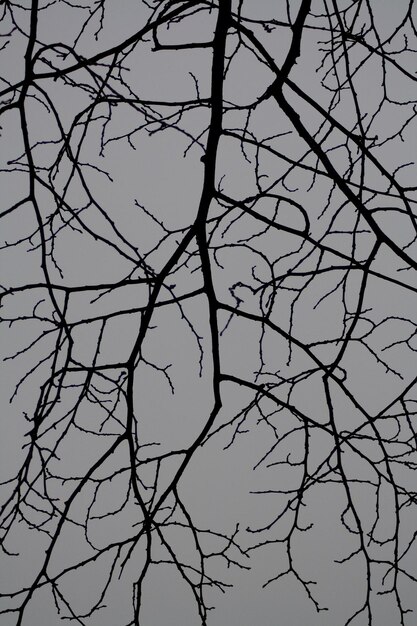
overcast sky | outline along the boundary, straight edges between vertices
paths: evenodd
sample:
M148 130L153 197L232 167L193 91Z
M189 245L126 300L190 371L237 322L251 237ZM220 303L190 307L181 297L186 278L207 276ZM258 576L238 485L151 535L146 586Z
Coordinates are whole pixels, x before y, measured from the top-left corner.
M339 626L365 603L366 566L363 552L341 564L358 546L358 536L336 464L331 433L323 372L305 348L324 364L334 362L360 299L363 271L343 271L348 257L365 263L376 240L349 200L324 175L313 176L317 160L299 134L273 98L247 110L275 79L272 71L231 30L226 51L232 58L224 86L223 135L217 152L216 183L224 195L240 201L260 194L254 209L285 227L278 231L231 206L212 201L208 221L213 282L217 300L225 305L218 313L221 372L260 385L318 425L311 428L307 465L311 480L300 507L299 527L290 535L294 572L264 587L265 583L288 569L288 545L282 541L292 526L296 502L280 517L302 482L305 424L295 413L229 380L221 383L223 405L203 444L194 454L178 485L178 495L199 531L203 548L219 555L207 559L207 575L225 581L225 594L207 584L208 626ZM78 481L121 434L126 420L126 362L134 344L152 288L138 280L160 273L196 216L204 180L212 53L210 48L153 50L154 43L148 35L129 49L99 95L149 102L203 100L161 124L153 121L171 109L156 105L97 103L86 132L82 123L107 68L78 69L65 81L43 78L25 109L37 176L36 198L45 225L48 275L54 289L39 287L10 293L3 298L0 465L5 503L29 451L30 432L51 368L64 368L67 348L58 317L71 326L73 367L64 378L59 401L47 412L26 478L34 487L17 514L8 533L0 565L0 593L11 594L32 584L39 572L61 511ZM415 492L414 459L411 455L415 396L412 384L416 369L416 272L394 253L397 246L414 259L416 251L412 220L384 174L368 159L349 170L352 158L338 130L330 131L315 107L286 87L285 95L339 172L356 191L362 174L366 184L361 196L394 247L383 244L375 257L351 343L336 367L330 387L337 433L353 437L342 449L343 465L366 537L376 539L368 545L372 566L373 626L401 626L395 593L378 594L393 582L382 561L393 559L396 497L401 504L400 555L416 531L416 515L406 492ZM213 404L210 320L206 295L184 296L203 287L197 244L192 241L164 282L157 302L184 297L181 303L155 307L136 372L134 386L138 474L143 497L158 500L175 475L184 457L170 453L190 447L203 429ZM380 164L405 187L415 186L415 96L413 34L408 23L386 49L401 51L386 68L387 89L384 104L381 59L364 45L351 52L356 100L345 87L333 103L332 115L355 134L356 104L365 115L366 138ZM137 533L143 518L129 486L127 442L105 461L74 501L47 568L51 578L109 544L126 541ZM18 108L1 113L0 180L2 227L1 285L7 290L45 281L36 215L31 201L2 215L28 194L29 182ZM89 12L65 2L52 3L39 12L38 45L75 45L78 60L119 44L145 25L152 11L142 2L106 0L101 31L99 10L80 32ZM173 557L155 536L152 565L144 582L141 626L193 626L200 623L193 595L175 565L156 563ZM333 4L316 0L303 32L301 54L289 77L324 109L330 105L336 78L330 73L329 34L311 27L326 25L325 10ZM132 586L145 562L145 538L141 539L117 578L128 548L124 546L102 609L77 623L105 626L127 626L132 618ZM99 597L116 555L110 552L59 579L61 617L70 615L66 602L83 617ZM285 3L245 0L241 13L280 67L284 61L291 38ZM6 47L0 51L1 90L23 79L30 3L11 4L16 30L7 7L0 28ZM194 578L199 564L193 536L172 496L156 515L166 541ZM162 45L210 41L218 11L201 12L158 32ZM49 584L34 593L21 623L25 626L57 626L61 623ZM407 12L407 1L370 0L376 27L383 41ZM35 74L75 62L48 49L35 64ZM405 608L417 610L415 581L400 575L398 587ZM69 144L81 167L83 178L73 171L59 127L72 134ZM371 22L364 2L362 7L353 29L357 34ZM86 371L94 366L110 368L94 378L83 398ZM400 565L417 577L414 547ZM57 508L53 516L40 495L46 483ZM326 253L302 238L307 215L311 239L327 247ZM67 303L61 287L91 286L91 291L72 292ZM265 314L283 333L248 318ZM0 626L16 626L15 612L1 615ZM364 417L381 413L376 434ZM359 626L370 624L365 610L351 624ZM237 305L248 317L231 316L228 307ZM391 456L388 471L380 454L385 445ZM363 32L370 47L378 44L373 31ZM275 29L255 24L255 20L276 20ZM108 291L95 285L124 282L123 286ZM7 609L19 605L17 599L0 598ZM40 458L49 460L44 484ZM225 550L232 535L241 547ZM415 624L415 614L406 614L404 626ZM397 490L374 469L393 477ZM292 21L300 3L289 1ZM291 167L285 159L303 162L306 167ZM356 441L351 434L357 427L364 438ZM264 141L258 153L250 141ZM279 283L275 296L266 284ZM242 568L222 558L222 550ZM409 118L403 133L390 139ZM11 521L5 508L3 528ZM289 198L279 203L272 193ZM57 212L57 196L65 199Z

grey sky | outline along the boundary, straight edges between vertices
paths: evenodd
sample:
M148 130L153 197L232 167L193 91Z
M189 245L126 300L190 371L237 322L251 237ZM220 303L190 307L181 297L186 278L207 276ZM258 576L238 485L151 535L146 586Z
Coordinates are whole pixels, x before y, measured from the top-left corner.
M207 584L208 626L339 626L364 604L366 573L363 552L340 565L358 546L355 524L336 466L335 442L331 435L323 372L305 348L325 364L335 360L360 298L362 269L343 271L350 256L362 263L369 257L375 238L349 201L325 176L312 174L318 160L311 154L293 169L284 158L300 160L308 147L272 97L255 108L248 119L245 107L256 100L274 80L274 74L230 30L226 53L233 56L224 87L225 111L216 164L217 185L224 195L239 201L260 194L251 209L287 228L279 231L234 207L212 201L209 214L210 258L218 308L221 372L259 386L258 391L224 380L221 384L223 406L202 446L194 453L179 483L176 507L172 493L154 519L192 579L198 576L199 555L179 504L180 500L196 526L204 550L218 554L207 559L207 576L226 582L225 593ZM70 138L85 178L70 177L71 167L45 93L52 99L66 134L81 111L87 109L106 68L73 72L74 83L41 79L42 90L27 105L29 135L33 149L40 179L36 191L44 224L57 208L51 187L68 203L53 219L53 236L47 243L50 282L69 287L92 285L91 292L72 293L66 305L63 291L53 290L57 308L71 327L73 364L83 371L67 371L60 400L42 425L41 450L57 450L48 460L47 489L58 509L42 528L51 534L76 483L122 433L126 419L126 362L135 342L152 289L136 282L152 270L157 276L196 217L205 171L203 160L211 109L205 104L170 119L163 130L149 120L169 108L126 104L98 103L85 138L80 124ZM402 555L416 530L414 503L406 495L415 492L415 455L410 454L416 390L404 391L415 377L417 341L415 337L416 272L384 244L373 261L358 323L330 386L338 436L350 436L342 446L343 466L365 537L371 536L373 626L401 626L395 593L377 594L393 582L381 561L393 559L396 499L400 498L401 526L398 549ZM137 441L138 482L151 507L170 484L184 457L166 454L192 447L213 407L213 369L207 297L202 293L155 309L136 370L133 394ZM13 479L27 455L30 429L42 386L49 377L58 333L58 313L44 287L8 294L2 301L2 396L0 452L1 480ZM129 485L127 441L123 442L75 498L47 568L50 577L105 548L135 535L144 519ZM102 90L107 96L155 101L203 99L210 97L211 48L154 51L149 37L137 43ZM393 55L385 68L389 95L366 136L379 163L405 187L415 186L415 164L396 170L416 157L415 80L405 74L415 72L414 36L408 23L386 50L402 49L407 34L411 51ZM360 164L348 171L356 152L339 130L332 130L313 106L287 88L283 91L305 125L390 239L414 259L416 251L412 221L382 172L365 157L365 188L358 192ZM42 469L36 448L27 477L35 486L24 505L26 521L17 516L4 546L21 556L1 555L0 593L8 594L33 584L50 540L36 528L49 514L39 495ZM193 595L175 564L160 563L173 557L154 532L153 563L144 581L141 626L193 626L200 623ZM1 283L5 290L44 281L34 210L29 202L2 218ZM321 67L327 33L308 27L326 24L325 12L333 3L316 0L305 24L300 57L289 77L326 110L336 83L330 72L330 54ZM142 2L106 0L103 27L95 39L99 12L76 42L77 54L89 57L121 42L144 25L151 12ZM0 214L27 194L28 177L16 108L1 115ZM144 537L133 549L120 578L115 575L102 609L78 622L90 626L127 626L132 618L132 588L146 560ZM59 579L61 616L69 616L67 602L83 616L98 599L115 555L111 552ZM365 126L378 108L383 94L381 57L358 44L348 58L360 66L353 79ZM72 43L89 13L59 1L39 13L38 38L43 44ZM305 424L295 413L260 395L264 389L311 420L308 456L309 485L300 507L300 527L290 535L294 572L262 587L288 568L287 546L281 541L291 528L295 504L273 524L302 482ZM196 245L192 242L164 283L157 303L201 289L202 275ZM211 40L218 10L193 15L159 34L164 45ZM48 584L35 592L22 622L23 626L57 626L61 622ZM17 28L3 51L1 90L23 78L26 39ZM291 41L289 27L265 28L247 21L280 67ZM406 12L408 3L370 0L379 34L387 38ZM288 21L285 3L243 1L243 15L252 20ZM352 90L342 89L331 115L358 134ZM400 575L398 587L405 608L417 610L415 581ZM27 34L30 3L12 6L19 30ZM82 396L87 368L111 365L115 368L93 376L92 387ZM400 566L416 577L414 545ZM309 235L329 252L303 239L304 209L310 222ZM108 292L93 285L123 281L128 277L133 282ZM370 23L365 1L362 6L354 31ZM4 613L0 626L16 626L16 614ZM65 366L65 341L57 352L57 369ZM6 12L0 27L5 40L12 23ZM60 68L74 61L45 53ZM249 317L264 315L281 333ZM363 415L378 416L377 435ZM351 624L370 625L365 610ZM388 470L380 456L385 445L391 456ZM237 305L248 317L233 316L227 308ZM328 611L318 613L306 590ZM404 626L415 624L415 613L404 615ZM376 47L375 35L369 30L364 41ZM295 20L300 2L288 2ZM129 553L124 545L115 572ZM222 553L244 565L240 568L222 558ZM6 500L14 483L1 486ZM47 71L47 65L37 61L35 72ZM409 118L403 134L389 140ZM0 598L7 609L19 601ZM279 283L274 297L266 283ZM264 142L258 154L250 140ZM278 205L274 193L291 199ZM33 369L12 397L20 378ZM321 268L312 281L305 277ZM357 427L363 439L351 435Z

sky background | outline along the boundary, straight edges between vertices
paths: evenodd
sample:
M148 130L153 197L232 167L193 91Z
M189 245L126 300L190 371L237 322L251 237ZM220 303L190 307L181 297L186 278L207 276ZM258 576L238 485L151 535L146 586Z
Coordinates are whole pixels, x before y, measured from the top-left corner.
M286 545L274 542L289 532L290 514L262 533L251 532L268 524L285 506L288 496L276 491L298 489L301 467L282 464L285 460L300 461L304 448L302 429L289 434L296 423L294 416L265 399L228 427L227 423L254 401L254 391L222 382L223 407L204 446L197 451L180 481L179 493L198 529L231 535L238 524L240 544L244 550L262 541L272 542L244 556L232 547L231 556L252 569L230 568L220 556L209 559L208 571L233 587L208 591L209 626L333 626L342 624L362 605L365 586L363 556L338 565L356 546L356 539L340 522L347 499L339 485L326 481L306 493L300 521L311 530L293 533L292 552L295 566L305 580L314 580L314 598L329 611L318 613L299 581L291 574L263 588L265 582L287 568ZM202 158L210 112L206 105L186 112L172 127L156 133L157 125L142 126L147 117L130 105L109 107L98 105L79 153L86 184L95 198L88 206L86 192L76 175L66 191L65 201L83 218L82 228L70 229L60 217L55 219L54 249L47 262L52 282L73 287L141 278L141 256L159 273L197 213L204 173ZM313 271L319 256L286 231L264 230L264 225L233 210L213 233L213 278L218 300L255 315L268 303L268 290L260 301L260 286L273 276L287 276L273 307L272 321L288 333L292 316L294 336L326 363L336 356L345 313L357 304L361 275L353 270L340 289L341 271L322 272L293 299L301 280L291 273ZM141 460L192 445L212 407L209 323L206 296L201 296L156 309L136 374L134 395ZM372 264L374 271L402 282L398 285L372 275L367 286L362 318L341 364L349 392L372 417L389 405L415 377L417 341L415 337L416 285L414 269L404 271L404 263L384 246ZM28 431L41 386L47 377L57 336L51 303L43 287L3 297L0 466L2 481L13 478L27 455ZM321 372L308 374L312 361L276 333L265 331L262 347L263 368L259 378L261 325L236 317L221 334L221 371L269 385L278 396L323 425L328 418ZM86 365L120 363L128 358L141 318L133 309L147 305L148 287L132 283L116 290L73 293L64 313L74 340L73 360ZM97 548L130 536L141 515L131 498L118 515L99 517L121 506L127 493L126 471L104 480L129 460L124 446L97 472L98 482L90 484L78 495L50 562L50 576L92 552L80 523L91 515L87 537ZM84 402L49 468L50 495L61 505L71 492L71 482L61 478L83 476L118 433L124 418L124 403L115 401L120 372L116 367L108 374L114 383L97 378L94 391L103 403ZM123 76L134 94L147 101L184 100L209 97L211 49L153 51L149 38L137 44L123 62ZM258 162L264 187L283 176L273 190L299 202L309 216L312 236L342 253L351 255L356 213L322 176L314 184L311 172L298 167L284 176L288 163L262 150ZM416 83L390 65L386 74L391 102L386 101L368 134L381 140L374 152L390 173L415 159L415 123L409 123L402 135L384 143L413 113ZM35 216L29 202L2 218L1 281L4 289L43 281ZM141 626L197 625L198 617L191 593L172 565L154 565L145 580ZM258 97L273 80L272 72L242 45L231 63L224 88L226 107L223 129L241 133L248 115L243 108ZM102 30L95 37L100 15L93 18L75 44L79 55L90 56L121 42L146 23L151 10L140 2L106 0ZM38 571L49 539L17 518L5 545L20 557L3 555L0 564L0 593L10 593L31 583ZM24 148L16 109L2 114L0 145L1 212L26 195L28 177L21 156ZM220 139L216 172L223 193L240 200L257 193L255 149L226 135ZM42 94L26 106L34 158L45 181L61 149L59 130ZM85 623L103 626L125 626L131 618L132 585L144 561L144 545L138 544L121 577L109 589L105 607ZM259 139L281 134L271 146L297 161L307 148L272 98L255 109L247 129ZM303 32L301 55L290 77L325 108L332 94L320 82L329 67L320 63L325 46L314 28ZM41 85L54 103L64 130L89 103L95 80L83 69L67 84L47 79ZM72 45L88 13L59 1L39 13L39 41ZM82 615L98 596L112 561L105 555L98 565L68 574L61 590ZM29 3L12 6L18 28L0 54L3 85L23 79ZM363 481L370 480L369 465L346 447L343 466L354 481L352 492L366 530L375 523L375 490ZM358 100L368 119L378 108L382 90L381 61L372 57L354 77ZM61 400L45 427L42 446L53 446L80 392L84 375L69 373ZM216 11L194 15L160 34L164 44L211 39ZM201 288L201 274L195 248L192 255L168 277L160 301ZM375 215L379 225L415 259L416 248L408 215L397 210ZM55 626L61 623L49 589L35 592L22 624ZM401 624L393 594L378 595L384 570L376 565L372 607L376 626ZM386 38L407 10L408 2L371 2L379 35ZM179 457L164 459L156 476L156 463L142 464L139 477L148 488L157 480L156 494L162 493L179 467ZM338 431L353 430L364 418L335 384L332 389ZM393 489L381 485L376 535L383 542L394 532ZM252 26L280 66L290 41L288 27L268 31ZM287 20L285 3L245 1L242 12L247 18ZM167 539L186 562L196 562L190 532L175 526L165 529ZM319 429L311 433L309 467L316 468L331 450L332 440ZM336 131L323 143L338 171L345 172L350 160ZM288 90L288 97L311 133L320 128L320 115ZM344 90L333 115L350 129L355 118L350 90ZM295 230L304 228L303 214L284 202L279 209L279 221ZM414 508L403 506L400 540L404 549L416 528ZM409 491L415 491L415 468L393 463L396 481ZM415 583L403 577L399 585L406 608L417 610ZM366 259L374 241L368 231L356 234L356 259ZM38 184L37 197L44 220L56 209L52 195ZM71 167L64 155L53 176L56 189L64 189ZM377 423L382 438L400 440L394 418ZM401 206L396 198L367 194L368 207ZM38 525L44 516L34 495L26 506L27 519ZM388 187L374 167L366 164L367 185ZM414 164L397 171L400 184L414 186ZM226 541L202 532L207 550L222 551ZM380 462L374 441L357 443L364 456ZM415 52L393 56L404 69L414 72ZM275 207L273 199L263 198L255 208L272 220ZM392 545L372 546L374 558L388 558ZM114 415L103 426L105 398L114 403ZM12 25L6 13L0 25L4 41ZM416 576L414 548L404 564ZM75 151L83 132L81 127L74 130L71 144ZM0 625L15 626L15 615L4 614ZM96 356L102 316L115 313L105 324ZM218 324L223 330L230 315L221 310ZM166 551L156 545L154 559L167 559ZM313 15L324 12L324 2L313 2ZM327 268L339 261L330 253L322 262ZM218 216L225 208L213 202L210 216ZM29 473L34 478L41 467L35 457ZM55 289L57 304L64 311L64 294ZM229 53L239 44L236 35L229 35ZM61 68L71 61L47 55ZM366 615L361 613L352 624L366 626ZM352 52L352 62L360 63L362 50ZM12 394L21 377L38 366ZM405 45L401 33L391 49ZM111 84L127 93L116 76ZM172 231L159 248L152 250L168 231ZM289 2L293 19L299 3ZM406 626L413 624L416 616L404 617ZM386 413L401 412L397 402ZM305 162L313 168L316 159L310 155ZM412 389L406 400L413 411ZM2 487L6 499L11 483Z

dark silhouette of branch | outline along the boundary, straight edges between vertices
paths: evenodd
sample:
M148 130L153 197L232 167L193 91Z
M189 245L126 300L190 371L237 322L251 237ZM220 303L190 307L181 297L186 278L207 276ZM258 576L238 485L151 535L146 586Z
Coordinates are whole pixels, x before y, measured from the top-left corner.
M414 0L391 7L375 0L257 3L246 0L148 0L119 4L96 0L77 3L0 1L0 83L2 270L0 295L4 369L0 541L6 581L0 592L0 614L12 625L36 624L33 607L44 606L44 623L110 624L140 626L156 623L225 624L220 597L230 598L240 624L242 611L230 588L241 583L253 611L249 623L264 623L265 610L256 612L268 596L277 622L282 605L309 624L382 625L390 605L389 623L410 626L415 621L417 465L416 389L417 321L415 317L417 228L414 151L417 110L415 64L417 35ZM336 587L347 597L338 603Z

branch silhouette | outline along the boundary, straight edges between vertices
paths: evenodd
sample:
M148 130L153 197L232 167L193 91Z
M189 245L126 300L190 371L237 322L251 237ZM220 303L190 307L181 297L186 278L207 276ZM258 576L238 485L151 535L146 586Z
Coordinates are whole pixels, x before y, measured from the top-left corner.
M8 580L0 592L0 613L17 626L33 623L33 607L42 602L47 623L149 625L152 612L173 594L194 625L215 623L218 602L244 574L256 589L282 593L284 579L291 588L287 604L302 596L309 624L379 624L388 598L396 624L414 624L416 527L416 362L417 228L414 150L416 122L414 0L400 3L394 24L377 1L306 0L268 8L246 0L148 0L121 8L105 0L55 3L33 0L28 5L6 0L0 3L2 74L0 88L3 261L0 297L5 381L3 415L5 469L1 476L0 542ZM343 590L353 572L358 585L341 608L328 590L333 577ZM315 566L305 554L323 541L330 556Z

